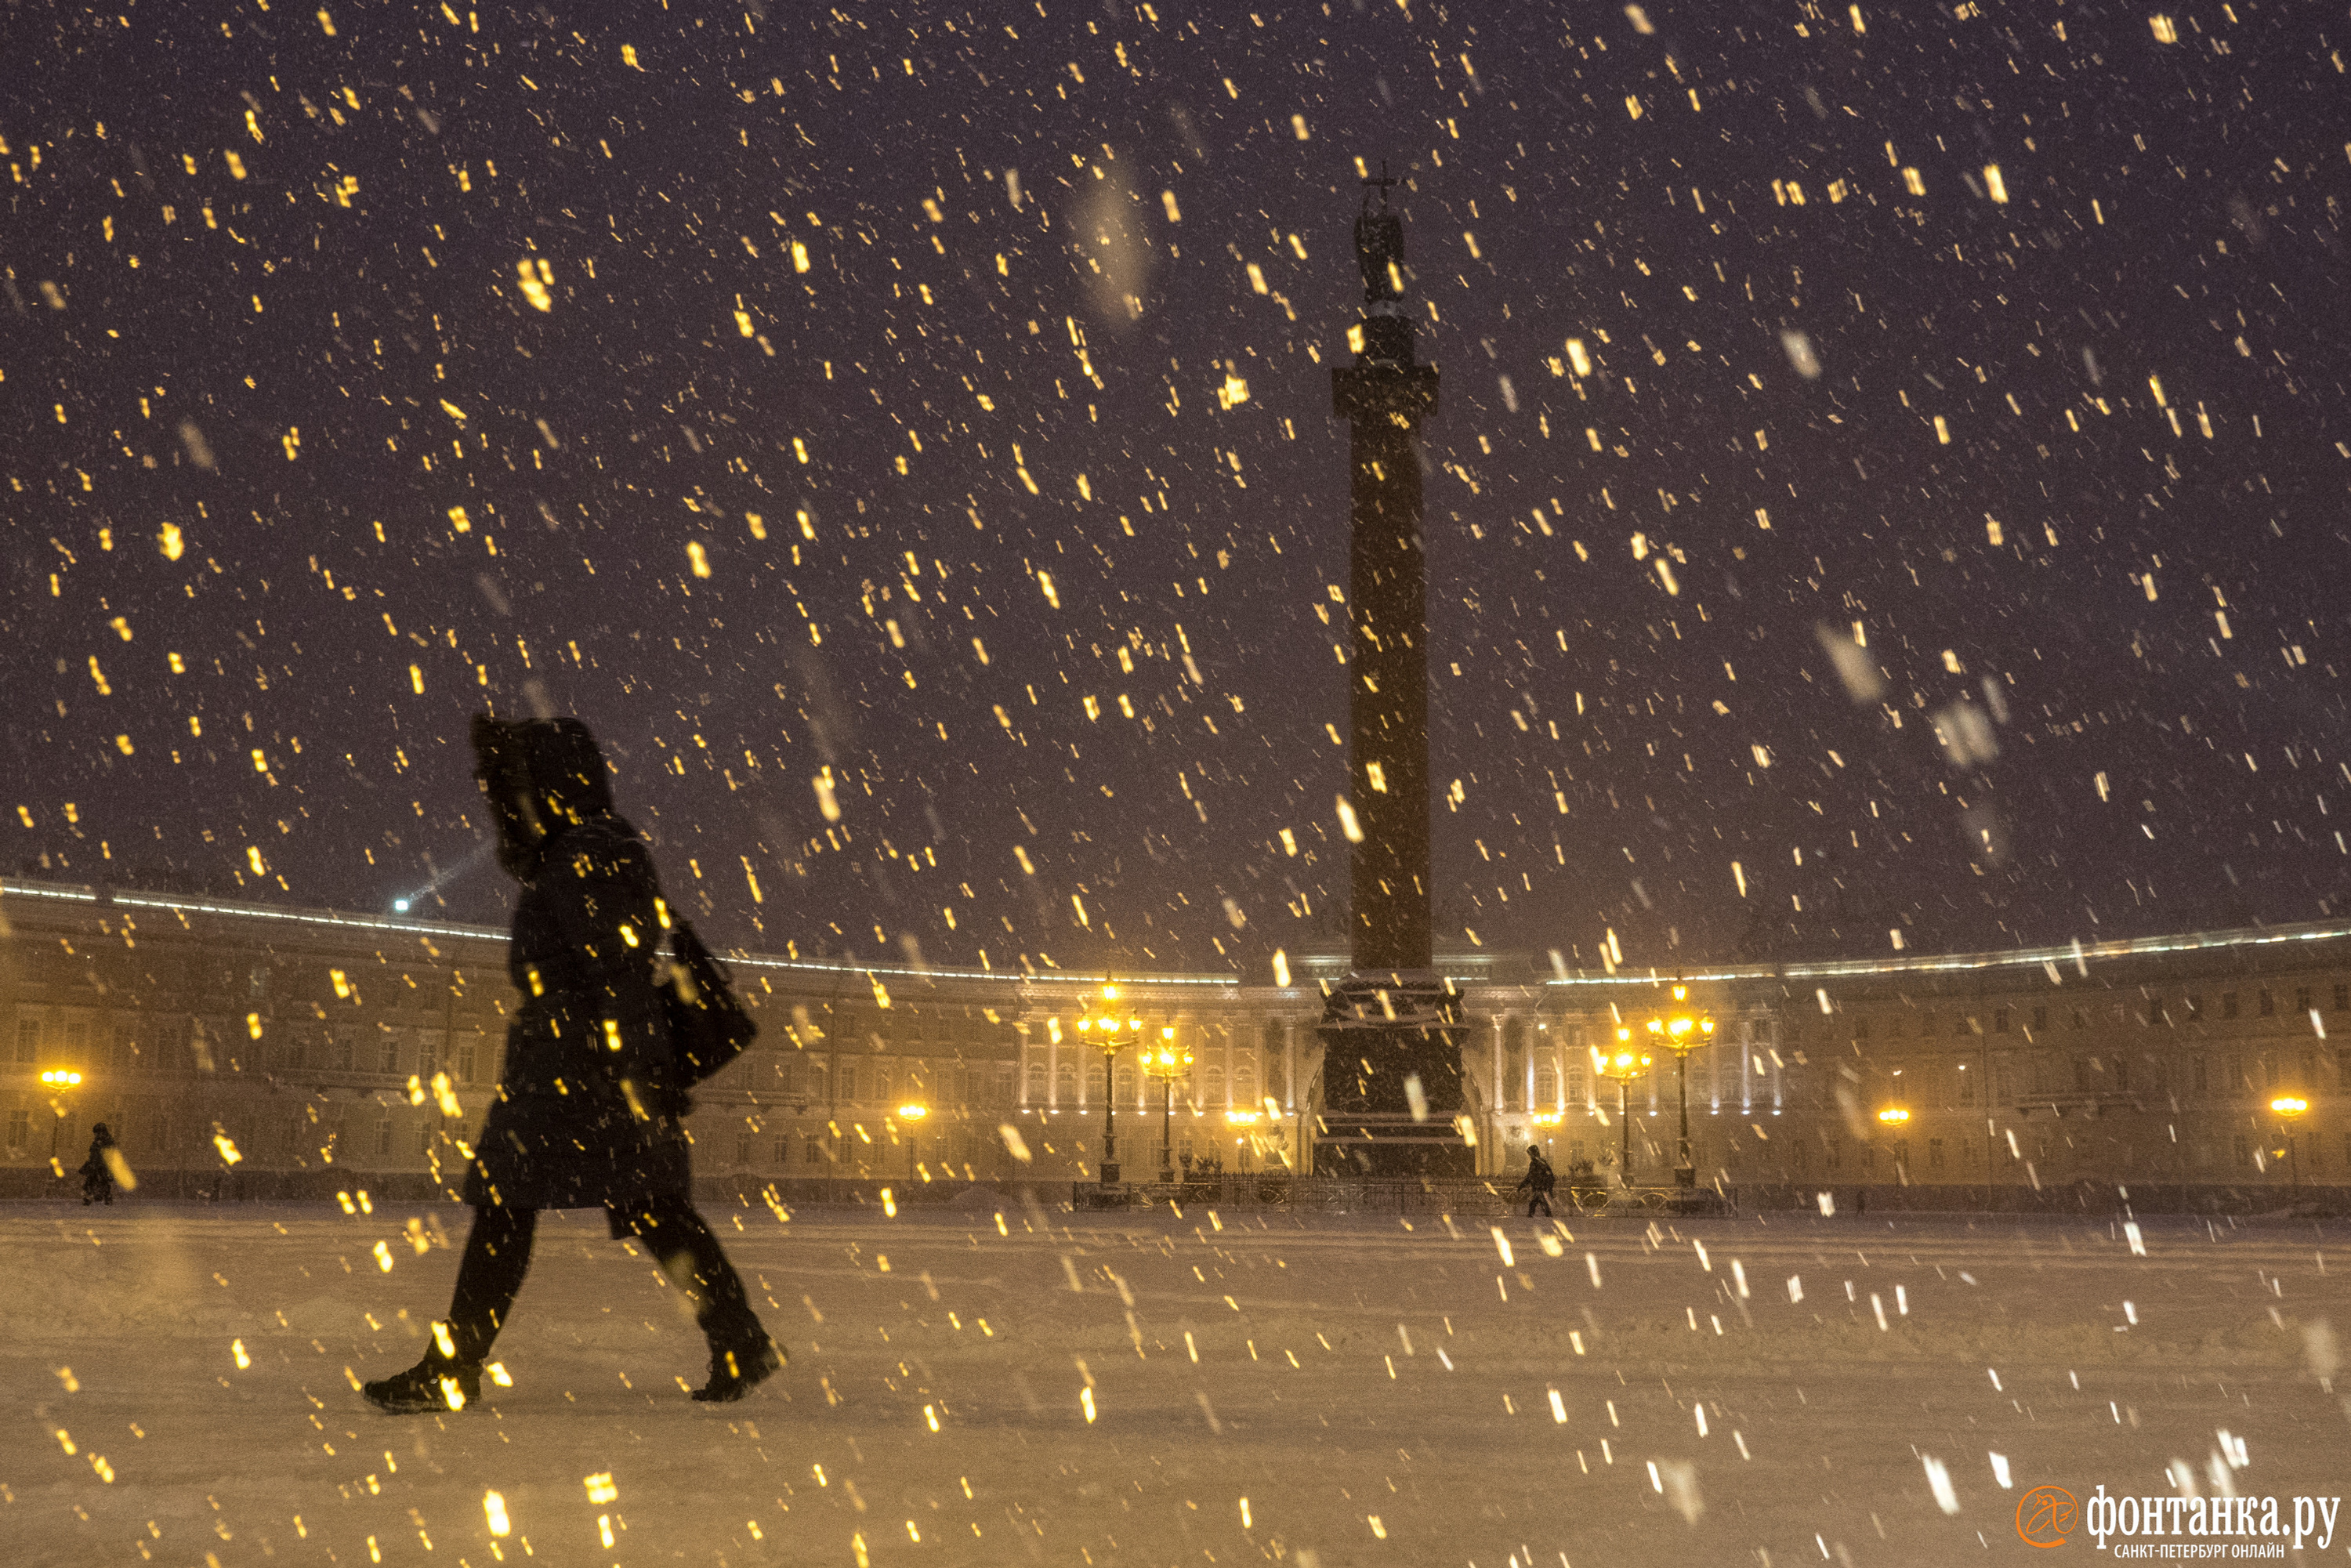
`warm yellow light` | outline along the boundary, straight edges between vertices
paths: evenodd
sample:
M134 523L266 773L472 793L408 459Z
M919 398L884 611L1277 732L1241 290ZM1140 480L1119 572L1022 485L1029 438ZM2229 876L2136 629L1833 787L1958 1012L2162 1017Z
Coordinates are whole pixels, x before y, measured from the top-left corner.
M1621 1049L1614 1053L1599 1057L1597 1066L1602 1074L1612 1078L1627 1079L1636 1075L1652 1061L1652 1057L1647 1053L1626 1049Z
M1075 1027L1079 1032L1082 1034L1090 1030L1092 1020L1089 1018L1082 1017L1078 1019Z
M918 1103L903 1104L897 1108L897 1114L902 1121L919 1121L927 1116L927 1106Z
M79 1072L68 1070L50 1070L43 1072L40 1076L41 1082L57 1087L70 1087L78 1085L83 1078Z
M1672 988L1672 998L1677 1001L1686 1000L1687 996L1687 987L1680 985L1677 985Z
M1537 1125L1550 1126L1560 1124L1563 1118L1559 1113L1537 1113L1531 1117L1531 1121Z
M1911 1113L1907 1109L1897 1106L1891 1106L1878 1112L1878 1118L1881 1122L1892 1124L1905 1124L1910 1119Z
M1113 984L1106 984L1102 988L1102 996L1104 1000L1116 1000L1118 996L1118 988Z
M1257 1123L1259 1118L1257 1112L1234 1110L1227 1112L1227 1120L1231 1124L1237 1125L1251 1125Z
M2289 1095L2272 1100L2270 1106L2273 1112L2282 1116L2290 1117L2300 1115L2309 1108L2307 1099Z

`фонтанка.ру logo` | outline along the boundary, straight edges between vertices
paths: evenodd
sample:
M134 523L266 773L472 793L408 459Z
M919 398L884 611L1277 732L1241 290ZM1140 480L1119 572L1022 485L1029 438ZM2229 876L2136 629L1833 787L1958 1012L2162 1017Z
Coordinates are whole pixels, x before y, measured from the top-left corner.
M2016 1528L2021 1539L2028 1545L2042 1548L2052 1548L2062 1545L2077 1527L2078 1503L2074 1494L2060 1486L2045 1485L2031 1489L2020 1500L2016 1515Z

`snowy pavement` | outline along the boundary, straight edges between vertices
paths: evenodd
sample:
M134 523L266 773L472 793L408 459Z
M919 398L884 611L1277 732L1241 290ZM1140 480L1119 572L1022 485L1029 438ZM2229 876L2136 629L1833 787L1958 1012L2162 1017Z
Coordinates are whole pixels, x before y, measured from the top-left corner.
M2019 1539L2016 1503L2034 1485L2168 1495L2177 1459L2209 1490L2222 1429L2244 1444L2235 1490L2279 1495L2351 1493L2346 1407L2314 1375L2309 1324L2345 1312L2351 1254L2339 1229L2148 1221L2142 1258L2109 1223L1771 1216L1663 1225L1525 1221L1489 1224L1196 1211L1092 1217L980 1210L739 1210L713 1216L791 1364L743 1406L695 1406L704 1354L674 1290L586 1214L550 1219L499 1358L514 1381L461 1415L392 1419L366 1408L350 1383L410 1364L449 1294L464 1210L322 1213L316 1208L154 1207L131 1200L110 1211L12 1205L1 1233L0 1555L10 1564L1408 1564L1891 1563L2048 1560ZM1939 1503L1927 1460L1940 1461L1955 1513Z

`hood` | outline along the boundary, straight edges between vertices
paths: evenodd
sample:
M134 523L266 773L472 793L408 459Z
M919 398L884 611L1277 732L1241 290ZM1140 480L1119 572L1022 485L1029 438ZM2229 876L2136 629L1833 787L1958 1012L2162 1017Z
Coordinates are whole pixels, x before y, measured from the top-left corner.
M478 714L473 720L470 737L476 756L476 775L493 811L498 831L500 862L515 876L526 876L545 843L569 827L614 811L610 769L590 729L578 718L566 716L539 720L511 720Z

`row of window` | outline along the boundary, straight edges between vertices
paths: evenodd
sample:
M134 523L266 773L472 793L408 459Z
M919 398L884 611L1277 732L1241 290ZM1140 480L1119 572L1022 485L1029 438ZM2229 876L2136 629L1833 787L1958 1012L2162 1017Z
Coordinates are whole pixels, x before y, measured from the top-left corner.
M2022 1012L2031 1031L2049 1030L2053 1016L2070 1029L2087 1029L2094 1023L2146 1026L2236 1020L2245 1016L2243 993L2231 990L2217 993L2217 1015L2208 1011L2206 997L2200 993L2059 1007L2035 1003L2027 1009L2001 1005L1990 1009L1989 1033L2011 1033ZM1951 1034L1987 1032L1983 1014L1955 1010L1947 1015L1932 1008L1876 1015L1855 1014L1844 1021L1810 1019L1800 1014L1787 1019L1787 1039L1799 1042L1809 1030L1833 1039L1869 1040L1875 1028L1883 1038L1901 1038L1912 1021L1919 1037L1935 1037L1946 1022ZM2287 1017L2305 1017L2319 1009L2321 991L2314 985L2293 987ZM2252 993L2252 1017L2272 1018L2280 1015L2282 993L2264 987ZM2331 1011L2351 1011L2351 983L2335 983L2325 996Z
M83 1012L45 1018L25 1014L16 1020L13 1064L23 1069L67 1063L88 1071L154 1071L199 1070L224 1052L242 1058L246 1065L288 1073L312 1070L402 1076L447 1071L461 1083L494 1078L496 1051L489 1036L475 1030L458 1030L453 1051L441 1030L403 1030L365 1026L265 1025L259 1041L253 1040L251 1028L217 1021L191 1030L185 1019L152 1017L109 1024Z

